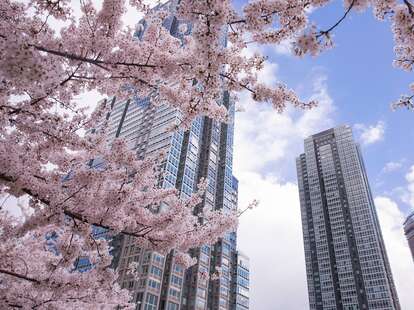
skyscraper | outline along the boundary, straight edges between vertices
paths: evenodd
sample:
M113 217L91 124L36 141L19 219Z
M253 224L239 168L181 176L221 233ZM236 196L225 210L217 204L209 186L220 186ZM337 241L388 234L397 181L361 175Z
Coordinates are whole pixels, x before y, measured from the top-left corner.
M139 105L134 101L118 102L114 100L111 114L109 118L109 133L113 137L124 137L132 149L137 150L137 156L145 157L163 149L167 155L162 166L165 172L160 185L166 187L178 187L182 197L186 197L195 191L199 179L207 178L209 183L204 200L200 208L211 208L229 210L237 208L237 188L234 184L236 180L232 175L233 122L222 124L202 116L194 121L189 131L185 132L181 131L172 132L166 129L179 120L179 112L166 106ZM120 285L134 292L135 302L144 304L143 309L230 309L231 297L231 284L237 282L236 233L229 233L226 237L212 246L205 245L201 248L191 250L191 254L198 259L198 263L185 271L181 266L174 263L173 255L165 256L136 247L133 238L125 236L117 237L119 249L116 258L116 265L120 273ZM127 265L133 261L139 262L142 278L137 282L126 274ZM222 268L222 278L215 280L206 280L200 274L214 272L215 265ZM228 95L224 93L223 102L229 109L231 115L234 115L234 108L229 99ZM248 286L243 293L247 296Z
M234 261L233 266L233 271L231 299L231 310L245 310L249 309L249 290L250 286L249 277L250 270L249 269L249 258L241 252L235 252L233 257Z
M196 186L202 178L207 179L208 184L204 199L194 212L200 212L205 208L220 209L225 212L237 208L237 181L232 174L234 114L234 106L227 92L223 91L223 95L220 103L229 109L230 121L226 123L220 123L206 117L196 117L188 131L179 130L175 131L169 129L178 124L181 116L179 111L166 105L157 106L151 105L147 99L133 98L125 101L114 98L108 102L111 106L111 111L108 116L108 139L121 138L125 139L131 149L136 151L138 157L144 158L162 151L167 155L161 166L164 172L159 185L166 188L175 187L180 191L181 198L187 197L196 191ZM197 259L197 264L185 270L175 262L173 252L165 256L136 246L132 237L119 235L115 240L116 248L113 265L119 270L121 287L132 290L137 309L156 310L231 309L232 299L232 287L236 284L237 271L236 233L230 233L213 245L208 245L191 250L190 254ZM172 34L178 36L177 29L181 22L173 14L177 1L170 1L163 5L172 13L162 23ZM139 262L140 281L135 281L127 272L127 267L132 262ZM222 273L218 279L207 279L203 274L210 274L215 271L216 267L220 267ZM145 28L145 21L141 21L144 26L136 35L139 39ZM244 282L245 288L244 295L248 295L248 282ZM191 25L187 25L187 31L191 31Z
M410 214L404 223L404 229L412 255L414 261L414 212Z
M308 137L304 142L305 152L296 159L301 210L310 310L348 310L352 309L399 310L400 307L385 248L359 145L354 140L350 126L340 126Z

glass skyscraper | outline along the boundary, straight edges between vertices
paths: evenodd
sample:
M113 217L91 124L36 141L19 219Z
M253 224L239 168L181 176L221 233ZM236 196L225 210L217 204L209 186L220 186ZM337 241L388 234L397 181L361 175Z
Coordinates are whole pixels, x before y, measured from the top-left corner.
M108 139L123 138L131 149L136 151L138 158L144 158L163 151L166 155L160 167L164 173L160 181L160 186L167 188L174 187L179 190L181 197L185 198L195 192L197 184L203 178L208 180L208 186L202 202L194 212L199 212L206 208L227 211L237 209L237 180L232 175L234 115L234 105L227 92L224 91L220 103L228 109L230 118L229 123L221 123L206 117L196 117L188 131L170 129L180 122L181 116L179 111L167 105L151 105L147 99L133 98L126 100L109 99L111 111L108 115ZM228 234L214 245L208 245L190 250L190 254L197 259L197 263L185 271L174 259L174 252L165 256L136 246L132 237L120 235L114 239L113 244L115 248L113 265L118 271L120 275L119 281L122 287L131 290L138 310L163 310L248 309L249 275L247 257L242 258L236 249L236 232ZM163 24L173 36L179 36L177 30L181 22L173 14L178 1L171 1L162 5L172 13L165 20ZM138 262L140 277L137 282L127 272L128 265L132 262ZM220 267L222 273L218 279L208 279L202 275L214 273L216 267ZM136 35L139 39L145 30L145 19L142 26ZM191 31L191 25L187 25L186 31ZM243 300L235 295L244 296ZM240 281L244 289L240 289ZM238 277L244 278L243 283Z
M354 141L351 128L347 126L341 126L312 135L304 141L305 152L296 159L302 220L310 310L349 310L353 309L388 310L400 310L400 307L381 232L359 145Z
M167 106L154 106L141 104L132 100L116 102L113 98L108 131L110 138L121 137L126 140L131 149L136 150L138 156L143 158L163 150L167 155L162 165L164 174L159 186L178 188L182 197L187 197L196 190L196 185L201 178L207 178L209 183L203 202L195 212L208 208L231 210L237 208L237 181L232 174L233 119L234 106L225 92L221 102L229 108L231 119L227 124L217 122L206 117L197 118L188 131L170 131L171 125L177 123L180 117L179 112ZM187 270L175 263L172 254L165 256L134 246L133 238L126 236L118 236L115 240L118 250L115 254L114 264L120 273L120 285L134 292L134 299L139 309L248 309L248 266L246 257L239 269L240 255L236 250L236 233L229 233L222 240L211 246L207 245L191 250L191 256L198 258L198 263ZM126 272L128 265L134 261L139 262L141 277L139 281L135 281ZM216 266L221 266L222 276L216 280L206 280L201 274L214 272ZM239 288L238 281L240 274L244 277L243 291ZM243 297L231 298L237 293Z
M409 215L404 223L404 231L407 238L408 243L410 248L413 259L414 261L414 212Z

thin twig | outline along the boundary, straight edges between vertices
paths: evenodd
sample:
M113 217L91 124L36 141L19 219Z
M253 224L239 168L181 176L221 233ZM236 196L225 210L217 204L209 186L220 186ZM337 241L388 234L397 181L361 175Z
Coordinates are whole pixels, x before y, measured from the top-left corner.
M353 0L352 2L342 17L332 26L328 29L324 31L320 31L318 35L315 37L318 38L322 36L325 35L325 36L339 25L347 16L350 12L354 5L356 0Z

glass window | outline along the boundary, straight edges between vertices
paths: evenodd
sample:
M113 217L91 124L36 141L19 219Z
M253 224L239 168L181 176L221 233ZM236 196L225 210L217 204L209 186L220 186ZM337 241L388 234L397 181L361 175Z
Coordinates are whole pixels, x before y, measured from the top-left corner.
M197 296L205 299L206 297L206 289L205 289L198 287L197 290Z
M228 296L228 291L229 291L226 287L222 286L220 288L221 295L226 296Z
M209 263L209 256L203 253L200 253L200 257L199 258L202 263L207 264Z
M237 287L237 292L242 295L246 297L249 297L249 290L240 286Z
M148 279L148 285L151 289L152 288L156 290L159 290L160 288L160 282L156 280L152 279Z
M241 295L237 295L236 301L237 303L246 307L248 307L249 303L249 299Z
M180 291L176 290L177 289L170 288L169 291L169 295L177 298L178 300L180 297Z
M149 293L147 293L147 295L144 310L156 310L158 301L158 297Z
M159 268L155 266L151 266L151 274L155 275L159 277L163 276L162 275L162 270Z
M224 255L229 256L230 256L230 251L229 247L224 247L223 245L222 251Z
M178 273L182 273L183 271L183 267L177 264L174 264L174 268L173 266L175 272Z
M201 247L201 252L202 252L208 255L210 254L210 247L207 245L205 245Z
M238 284L247 288L249 287L249 281L241 277L239 277L238 276L237 281Z
M199 265L199 271L202 273L208 273L209 269L206 267L202 265Z
M215 163L216 163L217 159L217 157L215 153L211 152L210 153L210 160Z
M174 275L172 275L171 278L171 282L172 284L177 286L180 287L181 287L182 283L182 279L181 278Z
M196 309L204 309L205 305L205 301L203 299L199 298L197 298L196 305Z
M167 310L178 310L179 308L178 304L174 303L169 301L167 306Z
M154 253L153 257L153 261L158 264L162 265L164 262L164 257L159 254L155 253Z
M221 284L226 285L224 286L229 286L230 283L228 282L230 282L229 279L222 276L223 277L220 277Z

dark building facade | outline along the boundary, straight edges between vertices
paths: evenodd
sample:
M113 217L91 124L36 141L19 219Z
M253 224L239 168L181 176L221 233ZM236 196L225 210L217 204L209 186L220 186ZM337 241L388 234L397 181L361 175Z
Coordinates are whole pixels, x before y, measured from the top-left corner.
M414 261L414 213L413 213L411 214L410 214L404 223L404 228L405 234L407 238L407 239L412 255Z
M349 310L353 309L388 310L401 310L398 299L383 241L378 219L360 149L353 139L351 127L341 126L318 133L304 140L305 152L296 159L302 220L310 310Z

